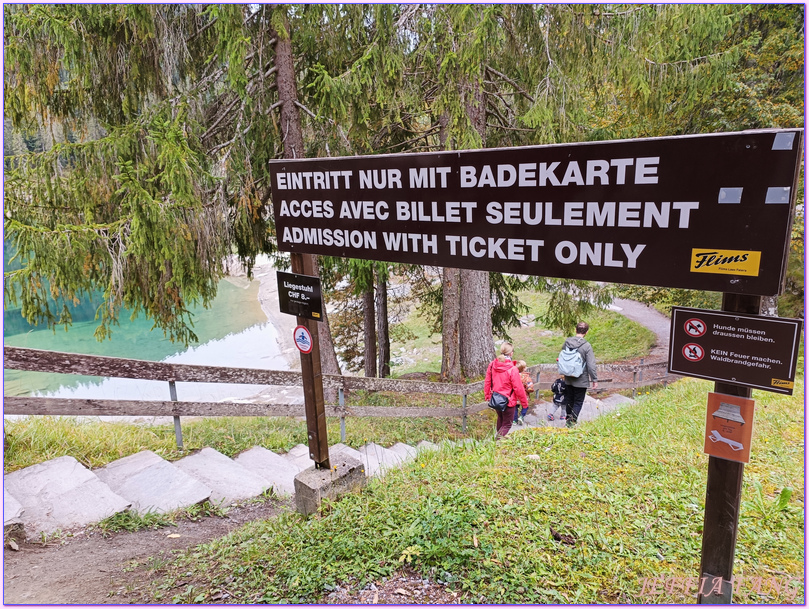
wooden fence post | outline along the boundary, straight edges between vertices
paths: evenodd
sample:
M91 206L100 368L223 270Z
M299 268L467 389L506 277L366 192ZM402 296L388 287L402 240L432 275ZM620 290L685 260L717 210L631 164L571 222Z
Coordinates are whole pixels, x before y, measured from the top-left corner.
M467 395L463 393L462 398L462 411L463 409L462 418L462 431L464 434L467 433Z
M176 443L178 450L183 450L183 442L181 425L179 416L174 416L173 419L174 423ZM169 381L170 398L172 402L178 402L175 381L171 381Z
M346 439L346 432L345 409L345 401L344 390L342 386L338 390L338 401L340 413L340 434L341 442L345 443Z

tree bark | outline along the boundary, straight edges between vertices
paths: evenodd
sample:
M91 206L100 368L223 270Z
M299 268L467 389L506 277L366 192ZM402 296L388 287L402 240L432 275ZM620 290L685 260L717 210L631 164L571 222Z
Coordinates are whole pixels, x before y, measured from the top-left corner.
M378 373L381 378L385 378L390 376L390 343L388 313L387 284L387 280L382 273L378 273L376 285L377 311L377 329L378 357Z
M460 330L459 326L460 320L460 304L461 300L460 283L460 270L453 268L443 268L443 275L442 342L442 363L441 376L443 380L455 383L462 381L460 350Z
M363 293L364 331L363 330L364 344L364 369L366 377L376 377L377 373L377 350L376 345L377 341L376 332L376 327L374 293L373 285L370 285Z
M281 125L283 136L285 158L304 158L304 148L302 128L299 109L296 102L298 101L294 64L292 50L291 39L281 36L276 32L272 32L272 36L277 39L275 50L276 81L279 99L281 103L280 109Z
M490 282L488 272L462 269L460 273L460 301L464 313L460 315L459 334L461 369L465 377L472 377L483 375L494 354L494 345L492 335ZM465 87L467 91L466 111L472 125L481 137L482 144L485 148L485 137L486 117L484 92L480 81L467 83Z
M462 310L459 326L461 368L463 375L468 378L483 375L494 356L494 345L492 335L491 310L491 301L488 272L461 269L460 274L460 299Z
M272 30L271 36L277 39L275 50L276 83L280 105L281 126L284 139L284 158L302 158L304 154L304 144L302 126L299 109L296 103L298 101L296 80L291 39ZM341 371L332 339L328 320L326 299L324 294L322 301L322 320L319 324L318 341L321 358L321 370L323 374L341 375ZM324 390L325 399L330 403L336 403L337 397L336 390ZM314 268L319 268L316 255L303 254L314 258Z
M778 300L777 296L762 296L761 301L761 315L765 316L774 317L778 317Z

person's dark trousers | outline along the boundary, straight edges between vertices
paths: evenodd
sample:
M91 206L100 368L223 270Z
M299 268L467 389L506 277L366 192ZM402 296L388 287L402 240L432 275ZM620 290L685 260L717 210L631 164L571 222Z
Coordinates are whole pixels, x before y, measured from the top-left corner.
M506 436L512 427L516 406L508 407L502 412L497 413L496 439Z
M584 400L586 396L587 387L575 387L571 384L568 384L566 388L566 406L567 424L572 425L576 424L583 405Z

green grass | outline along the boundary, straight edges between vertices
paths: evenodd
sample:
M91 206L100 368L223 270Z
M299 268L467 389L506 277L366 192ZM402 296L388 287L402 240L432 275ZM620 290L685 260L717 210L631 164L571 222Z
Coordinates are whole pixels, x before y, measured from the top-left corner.
M256 445L282 454L297 444L308 444L306 423L297 417L223 417L182 421L184 451L177 451L173 425L146 427L134 424L79 421L69 417L31 417L5 423L6 445L3 470L7 473L68 454L89 468L98 468L120 458L145 450L150 450L170 461L179 459L193 451L207 446L231 457ZM492 416L488 413L468 418L467 434L463 434L461 418L423 418L401 419L348 417L346 421L346 444L357 448L371 441L387 446L400 442L414 445L423 440L436 441L464 437L481 438L491 435L494 424ZM328 441L330 445L340 442L339 418L327 418ZM460 406L459 398L446 397L445 405Z
M217 591L227 589L232 603L320 603L335 585L360 588L407 565L426 576L450 583L466 603L693 603L694 596L673 588L651 598L642 594L644 577L686 578L697 575L699 567L707 459L702 450L708 382L685 380L642 399L637 405L570 430L538 428L515 434L498 444L486 439L465 447L421 454L417 461L324 508L322 515L306 518L292 513L267 522L254 522L218 541L199 547L177 560L153 589L153 601L207 603ZM802 577L804 557L803 382L801 378L793 398L754 391L757 406L751 462L746 469L734 574L749 578ZM803 590L795 599L758 593L746 586L734 600L738 602L803 602ZM550 528L576 539L573 545L560 544L550 535Z
M642 357L648 354L655 341L654 333L642 326L613 311L595 310L587 320L591 328L587 337L593 346L597 361L601 363L609 363ZM404 328L400 333L413 339L405 341L391 341L391 356L404 359L403 364L391 366L394 376L423 371L441 371L441 334L431 334L429 324L414 311L403 324ZM535 326L513 328L509 330L515 349L515 357L525 360L529 366L537 364L555 362L567 335L559 331L544 328L538 320ZM533 292L520 293L520 299L528 308L528 313L538 318L546 307L549 297L545 294Z

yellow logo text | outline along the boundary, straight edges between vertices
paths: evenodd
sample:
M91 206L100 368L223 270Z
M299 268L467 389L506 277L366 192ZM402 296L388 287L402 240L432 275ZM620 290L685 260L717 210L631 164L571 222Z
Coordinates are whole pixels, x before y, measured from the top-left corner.
M786 380L777 379L773 378L771 381L771 385L775 387L790 389L794 389L794 382Z
M759 275L761 251L746 251L699 248L692 249L691 272L719 274L726 274L755 276Z

